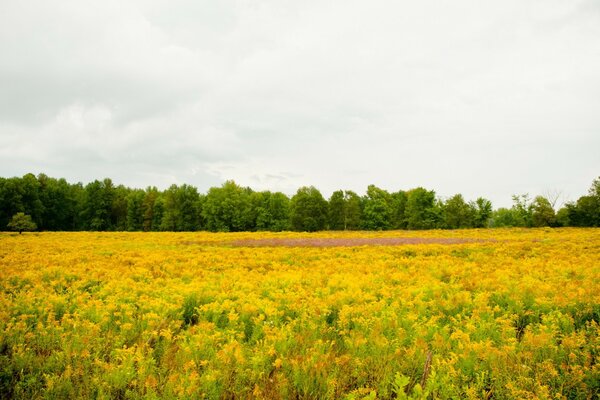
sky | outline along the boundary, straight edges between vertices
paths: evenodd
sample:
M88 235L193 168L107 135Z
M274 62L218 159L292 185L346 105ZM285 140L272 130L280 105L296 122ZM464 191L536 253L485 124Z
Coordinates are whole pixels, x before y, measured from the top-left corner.
M150 185L166 188L172 184L192 184L203 192L230 179L256 190L280 190L290 195L303 185L315 185L326 197L339 188L363 194L370 183L393 192L423 186L446 198L460 192L468 201L483 195L497 206L510 206L512 194L561 194L561 203L585 195L593 179L600 176L600 0L553 0L459 1L248 0L190 1L62 0L58 2L22 0L0 2L0 177L18 176L32 172L84 183L109 176L117 184L143 188Z

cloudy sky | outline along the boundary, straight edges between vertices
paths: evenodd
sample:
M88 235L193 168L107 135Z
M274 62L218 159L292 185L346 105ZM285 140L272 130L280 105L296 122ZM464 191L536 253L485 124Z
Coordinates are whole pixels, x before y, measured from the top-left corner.
M499 206L511 205L511 194L559 191L569 200L584 194L594 178L600 175L600 4L599 0L417 1L287 0L151 1L23 0L0 2L0 176L14 176L32 172L84 182L105 177L133 187L190 183L204 191L229 179L256 189L281 190L291 195L301 185L315 185L327 196L339 187L363 193L371 183L392 191L424 185L444 197L460 192L468 199L483 195Z

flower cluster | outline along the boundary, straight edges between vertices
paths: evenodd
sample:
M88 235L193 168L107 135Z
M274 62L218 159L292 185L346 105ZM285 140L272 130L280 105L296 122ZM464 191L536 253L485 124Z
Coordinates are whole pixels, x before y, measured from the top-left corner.
M600 231L596 229L511 229L410 232L231 233L64 233L0 234L0 393L9 398L116 398L139 399L176 398L310 398L314 399L433 398L594 399L600 392L600 332ZM386 237L453 239L390 245L373 244L322 246L301 246L302 239L341 239ZM294 246L280 245L290 238ZM261 240L270 245L255 246Z

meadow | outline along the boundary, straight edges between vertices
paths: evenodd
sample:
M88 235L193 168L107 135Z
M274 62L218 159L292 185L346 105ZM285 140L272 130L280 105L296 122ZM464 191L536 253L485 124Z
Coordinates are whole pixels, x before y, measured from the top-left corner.
M600 229L490 229L486 230L288 233L0 233L0 398L13 399L248 399L596 399L600 394Z

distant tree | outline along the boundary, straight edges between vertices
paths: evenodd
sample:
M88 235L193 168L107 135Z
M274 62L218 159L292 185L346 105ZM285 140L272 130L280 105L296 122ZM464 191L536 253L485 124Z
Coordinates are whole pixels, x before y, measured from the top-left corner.
M197 231L200 227L200 216L201 210L199 210L200 196L195 187L185 184L179 186L173 185L164 192L164 212L160 227L165 231Z
M361 223L361 202L360 198L355 192L338 190L333 193L328 202L328 227L332 230L354 230L359 228Z
M333 192L328 202L328 226L330 230L345 230L345 204L344 193L341 189L337 191Z
M127 199L127 231L139 231L143 229L144 221L144 213L143 206L146 193L140 189L134 189L128 194Z
M209 189L204 202L202 213L207 229L211 231L221 231L230 232L250 230L254 229L253 222L257 219L252 214L252 205L250 199L251 190L237 185L234 181L230 180L225 182L221 187L213 187Z
M289 229L289 199L285 194L278 192L263 191L261 192L253 192L249 194L251 206L251 209L248 209L250 214L248 220L250 225L255 229L259 231L280 231Z
M367 193L364 200L363 217L363 228L370 230L384 230L392 228L392 197L388 192L373 185L369 185L367 189Z
M39 198L43 206L43 213L41 218L42 224L38 226L41 230L50 230L55 231L59 230L66 231L76 229L75 223L77 214L77 201L73 191L77 189L77 185L69 185L65 179L58 179L51 178L43 174L39 174L37 178L40 184L39 191Z
M32 220L31 216L26 214L21 211L13 216L11 220L7 226L10 230L18 231L20 235L23 231L32 231L38 228Z
M322 230L326 227L328 208L328 204L320 192L314 186L304 187L299 188L296 194L292 198L290 202L290 216L291 228L297 231L315 231Z
M362 215L361 200L359 196L353 191L348 190L344 192L345 206L345 229L350 230L359 230L361 225L363 216Z
M493 212L490 225L495 228L508 227L523 226L523 221L521 217L516 210L502 207L498 209Z
M150 220L146 222L150 221L151 231L160 231L162 228L162 222L164 217L165 211L165 204L164 195L162 194L158 194L154 201L154 205L152 210L151 217L149 215Z
M157 187L148 187L144 192L143 200L141 205L142 223L142 230L147 231L158 230L160 227L160 222L162 219L162 215L156 215L156 205L159 194Z
M408 197L405 211L408 229L431 229L436 227L440 219L440 209L438 204L436 204L435 192L427 190L421 187L418 187L407 192Z
M470 205L465 202L461 194L456 194L447 200L443 205L443 211L444 227L449 229L468 228L474 226L475 210Z
M556 225L560 227L564 227L571 226L569 215L569 211L568 207L564 206L557 211L556 216Z
M20 181L21 191L21 199L23 207L23 212L31 216L33 222L39 226L43 226L44 203L40 200L40 183L34 174L29 173L23 176Z
M128 230L128 203L130 194L133 190L128 188L123 185L119 185L113 188L111 214L111 218L110 229L118 231L124 231ZM139 206L137 211L139 211Z
M556 215L554 210L549 200L542 196L536 196L531 205L531 216L532 226L536 227L551 226L556 226Z
M514 211L516 219L515 222L517 227L530 227L533 225L532 216L532 210L530 198L528 194L523 194L519 195L512 195L513 203L512 210Z
M407 225L406 214L405 214L408 197L406 191L400 191L392 193L391 194L392 201L391 204L392 211L391 216L391 225L393 229L406 229Z
M275 231L282 231L290 229L290 200L288 196L281 192L273 192L269 198L268 206L270 218L270 230Z
M568 216L569 225L579 227L596 227L600 226L600 197L592 195L588 195L586 196L582 196L574 203L567 203L565 206L566 212Z
M473 214L473 228L487 228L493 213L493 209L491 201L481 197L478 197L475 202L470 202L469 204L472 210Z
M95 180L85 186L81 215L85 229L96 231L103 231L112 229L113 200L114 194L114 187L111 180L107 178L102 181Z

